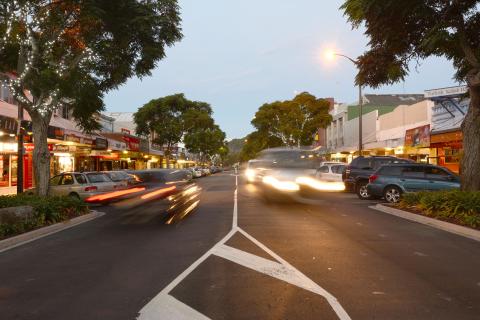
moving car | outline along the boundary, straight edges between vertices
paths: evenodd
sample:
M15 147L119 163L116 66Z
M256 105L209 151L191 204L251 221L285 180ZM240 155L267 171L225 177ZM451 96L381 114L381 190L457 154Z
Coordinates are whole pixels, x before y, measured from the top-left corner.
M346 164L337 162L323 162L317 170L316 174L316 178L323 181L332 182L342 182L342 174L346 167Z
M254 159L248 161L245 173L245 175L247 179L247 183L254 183L262 180L262 173L263 172L272 166L272 161L264 160Z
M101 172L73 172L69 173L62 173L51 178L49 184L49 191L50 195L59 196L68 196L82 200L96 195L113 191L118 189L117 183L113 181L105 174ZM33 192L33 188L26 192Z
M343 172L342 178L345 186L345 189L349 191L355 192L360 199L371 199L372 195L368 193L367 186L370 176L379 168L383 165L398 163L413 163L413 161L390 156L361 156L356 158L347 166Z
M152 169L148 170L129 171L129 173L135 174L140 181L136 187L145 189L137 193L128 195L123 198L132 200L125 202L125 206L136 207L147 202L152 202L156 211L165 219L167 224L176 222L182 219L192 212L199 205L201 188L191 181L191 174L186 170L162 169Z
M124 171L106 171L102 173L104 173L113 181L117 183L118 187L116 188L127 188L131 186L136 184L136 181L134 176Z
M391 203L396 203L400 201L402 194L408 192L431 191L451 190L460 188L460 179L457 175L445 168L433 165L417 164L396 164L384 165L377 170L369 179L369 183L367 186L368 193L373 196L382 197L387 201Z

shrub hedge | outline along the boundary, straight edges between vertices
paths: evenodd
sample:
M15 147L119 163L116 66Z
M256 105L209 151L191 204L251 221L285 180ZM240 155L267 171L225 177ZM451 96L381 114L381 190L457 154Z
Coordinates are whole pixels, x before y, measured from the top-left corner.
M88 206L80 200L69 197L41 197L34 195L20 194L22 195L0 196L0 208L4 208L22 206L29 206L33 207L34 215L28 218L16 217L4 217L0 222L0 239L12 236L38 228L70 219L88 213Z
M405 208L415 208L421 210L425 215L440 219L475 228L480 228L480 192L446 191L430 192L408 193L404 194L398 207Z

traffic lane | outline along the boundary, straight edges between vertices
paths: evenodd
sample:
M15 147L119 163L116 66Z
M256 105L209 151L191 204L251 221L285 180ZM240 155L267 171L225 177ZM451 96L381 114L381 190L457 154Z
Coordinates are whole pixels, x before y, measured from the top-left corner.
M314 205L290 203L275 204L262 201L256 186L242 184L239 193L239 225L290 263L335 296L353 319L376 318L401 319L478 319L480 295L480 279L477 271L480 266L480 247L477 242L369 209L367 205L375 202L356 199L354 195L344 193L328 194Z
M186 219L175 225L165 226L155 210L155 203L136 209L137 215L110 207L97 208L108 213L104 217L0 254L0 313L4 319L134 319L141 308L168 283L230 231L233 205L232 196L235 184L234 176L222 175L197 180L203 190L199 208Z

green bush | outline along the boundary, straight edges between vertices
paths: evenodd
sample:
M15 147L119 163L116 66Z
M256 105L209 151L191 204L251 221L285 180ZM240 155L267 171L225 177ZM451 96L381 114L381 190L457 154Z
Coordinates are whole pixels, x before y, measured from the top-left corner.
M421 210L427 215L444 220L451 221L475 228L480 228L480 192L446 191L441 191L439 192L430 192L408 193L404 195L399 205L402 208L409 208L414 207Z
M33 216L27 219L16 217L4 217L0 224L0 239L29 231L36 228L56 223L82 215L88 212L88 208L86 204L80 200L69 197L43 197L32 195L20 194L22 195L0 196L0 208L23 206L29 206L33 207L34 212Z

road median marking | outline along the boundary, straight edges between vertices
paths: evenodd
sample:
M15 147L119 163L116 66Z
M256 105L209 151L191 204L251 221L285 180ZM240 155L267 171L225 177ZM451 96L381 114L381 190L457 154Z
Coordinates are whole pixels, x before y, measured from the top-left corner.
M252 236L242 229L238 227L238 174L235 178L234 204L232 228L224 238L217 243L178 276L145 306L140 311L137 319L141 320L174 319L180 319L205 320L209 318L171 296L170 292L208 258L212 256L217 256L255 271L288 283L321 296L328 302L340 320L349 320L351 319L336 298L287 262ZM225 243L234 236L237 232L240 233L276 260L277 262L269 260L241 250L228 246Z

